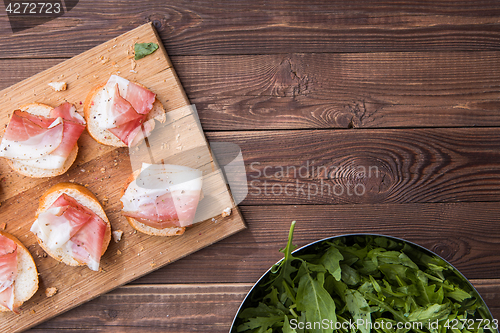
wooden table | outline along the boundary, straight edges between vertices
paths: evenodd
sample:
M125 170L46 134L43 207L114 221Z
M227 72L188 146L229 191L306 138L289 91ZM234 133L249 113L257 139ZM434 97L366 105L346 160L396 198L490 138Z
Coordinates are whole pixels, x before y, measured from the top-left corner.
M4 11L0 9L0 90L149 21L157 28L190 100L196 104L208 140L231 142L240 146L246 163L250 192L240 206L248 229L31 329L35 332L227 332L239 305L254 282L282 255L277 250L285 245L290 221L297 220L295 243L301 245L330 236L357 232L378 233L402 237L431 249L455 265L477 287L496 318L500 317L500 2L496 1L390 1L376 6L372 1L162 1L113 1L81 0L69 13L43 25L13 34Z

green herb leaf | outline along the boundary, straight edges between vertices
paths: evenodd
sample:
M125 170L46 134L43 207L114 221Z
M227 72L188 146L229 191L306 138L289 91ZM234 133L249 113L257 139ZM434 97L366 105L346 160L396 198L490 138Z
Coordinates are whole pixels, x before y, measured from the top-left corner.
M134 46L135 60L138 60L143 58L155 52L159 47L159 45L155 43L136 43Z
M369 333L372 322L370 312L370 308L366 300L358 291L354 290L346 290L345 295L347 307L353 318L355 322L359 324L357 326L361 333Z
M327 321L330 325L334 325L336 322L335 303L329 293L323 288L324 277L323 273L318 273L317 277L313 278L310 274L305 274L300 280L297 295L297 309L304 312L308 323L323 323L323 321ZM320 324L318 328L313 326L309 331L315 333L331 332L331 330L325 329Z
M342 255L338 249L334 247L330 247L324 255L320 259L319 263L323 265L328 271L337 281L341 281L341 274L340 261L344 259Z

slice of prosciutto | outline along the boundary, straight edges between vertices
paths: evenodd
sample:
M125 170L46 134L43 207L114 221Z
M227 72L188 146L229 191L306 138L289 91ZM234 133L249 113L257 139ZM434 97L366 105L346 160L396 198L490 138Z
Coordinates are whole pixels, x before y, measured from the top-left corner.
M108 130L123 142L128 145L133 142L134 138L139 132L138 128L144 123L148 113L152 110L156 95L147 89L113 74L103 88L101 100L98 105L99 111L95 113L96 120L100 128Z
M13 160L17 160L27 166L34 166L43 169L52 170L62 168L71 151L85 128L85 120L76 112L76 108L71 103L65 103L51 111L49 117L36 116L29 113L18 110L14 111L4 136L0 145L0 156Z
M60 251L69 255L79 262L84 263L91 269L95 271L99 271L99 263L102 251L102 245L106 229L106 223L96 214L93 211L82 205L72 197L63 192L48 209L38 215L38 217L32 225L31 230L50 249L55 252Z
M131 217L149 226L159 229L163 229L169 227L185 227L193 224L197 207L200 199L202 184L202 172L198 170L183 166L158 164L143 164L141 171L137 178L130 183L121 199L123 204L122 215Z
M17 244L12 240L4 235L0 235L0 305L16 313L18 312L14 305L14 282L17 277Z

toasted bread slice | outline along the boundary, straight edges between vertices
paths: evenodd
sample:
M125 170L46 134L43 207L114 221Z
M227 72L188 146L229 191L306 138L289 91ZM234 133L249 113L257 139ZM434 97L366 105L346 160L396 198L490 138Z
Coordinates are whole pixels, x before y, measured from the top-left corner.
M46 210L64 193L73 198L81 204L91 210L101 218L106 224L106 229L103 241L101 257L104 254L109 244L111 237L111 225L102 206L93 193L83 186L72 183L59 183L48 189L40 199L36 217L42 212ZM42 240L37 237L38 243L48 255L59 261L71 266L83 266L87 264L78 261L61 249L53 251L47 247Z
M128 146L108 130L100 128L99 125L94 116L98 111L101 104L103 88L107 84L101 84L93 89L87 96L84 105L84 115L87 125L87 130L92 137L98 142L105 145L120 147L126 147ZM151 110L147 116L146 121L154 119L162 123L166 121L166 116L164 107L158 99L156 99ZM148 89L140 84L135 82L133 83L145 88Z
M34 261L30 253L27 249L17 238L12 235L0 230L0 234L14 241L17 245L17 268L18 272L16 280L14 282L14 308L18 307L31 298L35 294L38 289L38 282L39 284L37 268ZM0 312L11 311L5 307L0 305Z
M186 227L172 227L161 229L154 228L143 223L131 217L124 216L131 226L138 231L149 235L160 236L176 236L184 234ZM136 179L140 174L140 170L138 170L131 175L130 175L121 191L121 196L123 196L130 183Z
M24 165L23 163L18 160L13 160L7 159L7 162L10 167L17 172L25 176L33 178L37 178L52 177L64 174L71 166L76 159L78 152L78 145L76 144L70 153L64 164L62 168L50 170L36 167ZM31 103L18 108L22 111L28 112L34 115L47 117L50 113L53 108L50 106L40 103Z

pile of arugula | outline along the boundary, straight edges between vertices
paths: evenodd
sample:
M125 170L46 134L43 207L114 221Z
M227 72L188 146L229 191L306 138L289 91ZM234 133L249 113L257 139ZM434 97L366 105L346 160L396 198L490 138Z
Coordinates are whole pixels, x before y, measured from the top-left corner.
M292 243L295 220L291 226L287 246L283 249L284 259L276 264L246 300L236 322L236 332L255 332L259 333L280 332L286 333L315 332L332 332L332 327L341 332L445 332L490 332L474 318L489 318L488 310L469 285L452 267L438 257L429 255L411 245L388 238L364 235L340 238L319 243L298 255L291 255L295 248ZM387 324L377 326L375 323L422 323L421 327L408 324L403 329L387 329ZM471 318L473 325L449 325L454 322L459 323ZM359 326L340 325L349 322L365 323ZM314 327L312 323L329 323Z

